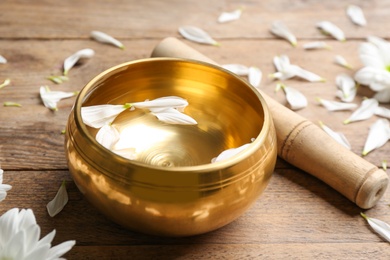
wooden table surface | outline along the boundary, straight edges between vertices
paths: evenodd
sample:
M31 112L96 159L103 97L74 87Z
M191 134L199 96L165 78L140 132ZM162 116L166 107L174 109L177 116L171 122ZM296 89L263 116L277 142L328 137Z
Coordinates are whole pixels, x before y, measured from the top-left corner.
M221 64L237 63L260 68L264 75L260 88L282 104L286 104L284 93L274 93L276 82L266 76L275 71L272 60L275 55L287 54L292 62L327 79L326 83L312 83L297 79L285 80L285 84L300 90L309 100L309 106L296 112L316 123L320 120L333 129L344 133L351 144L353 152L360 154L368 133L368 128L378 117L348 125L342 123L352 112L330 112L316 103L315 97L335 100L335 77L342 73L352 75L362 66L357 50L368 34L390 39L390 2L384 0L362 1L348 1L362 7L368 22L366 27L355 26L346 15L347 1L334 0L324 1L253 0L249 1L151 0L146 1L126 0L105 1L101 0L36 0L32 1L14 0L1 0L0 5L0 54L8 60L8 64L0 64L0 82L10 77L12 84L0 90L0 103L11 101L20 103L23 107L0 107L0 164L4 172L4 183L13 185L5 200L0 203L0 214L14 207L32 208L44 235L56 228L55 244L68 240L77 240L77 245L64 256L70 259L312 259L390 259L390 246L373 232L361 216L360 212L390 223L390 189L374 208L364 211L327 185L317 179L279 159L269 185L264 193L247 212L234 222L214 232L193 237L179 238L164 238L145 235L126 230L107 219L88 203L71 180L64 153L64 137L62 133L75 98L59 101L59 111L54 112L44 107L39 96L39 86L48 85L52 90L79 91L91 78L110 67L127 61L149 57L153 48L164 38L170 36L181 38L177 30L181 25L193 25L202 28L221 43L221 47L206 46L183 40L189 45ZM57 85L47 80L47 76L61 74L63 59L83 48L92 48L97 53L93 58L72 69L67 82ZM47 214L46 205L54 196L63 180L68 181L69 202L61 213L53 218ZM294 48L287 41L274 37L268 30L274 20L282 20L298 38L298 47ZM338 25L346 34L347 42L342 43L320 33L315 26L320 20L328 20ZM104 31L122 41L126 46L125 50L91 40L89 35L92 30ZM390 142L365 157L370 162L380 167L383 160L390 160ZM241 20L219 25L217 18L221 12L234 10L240 7L244 8ZM332 46L332 50L305 51L301 44L321 39ZM333 63L335 55L343 55L354 67L351 71ZM372 94L363 86L355 102L359 105L364 96Z

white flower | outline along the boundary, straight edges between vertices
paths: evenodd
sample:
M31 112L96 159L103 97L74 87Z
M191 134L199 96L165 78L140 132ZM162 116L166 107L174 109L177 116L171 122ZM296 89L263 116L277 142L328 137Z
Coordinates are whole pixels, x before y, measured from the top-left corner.
M224 67L222 68L229 70L231 72L236 74L240 76L247 76L249 73L249 68L247 66L239 64L226 64L221 66Z
M334 60L336 64L337 64L343 67L350 69L352 69L352 65L348 63L344 57L340 55L336 55Z
M12 187L12 186L7 184L3 184L3 174L4 172L1 168L0 171L0 202L5 199L7 195L7 191L9 191Z
M291 43L294 47L297 46L297 40L295 36L289 29L285 24L280 21L276 21L272 23L270 31L277 36L285 39Z
M283 89L285 93L286 97L286 99L292 110L298 110L303 108L307 106L308 103L306 98L302 93L295 89L291 87L288 87L282 84L277 84L276 89L276 91Z
M40 240L40 228L31 209L23 209L21 210L14 208L9 210L0 217L0 259L9 259L28 260L32 259L51 260L64 259L60 257L68 252L75 244L74 240L67 241L53 247L51 247L52 242L55 235L55 230L54 230Z
M242 9L238 9L231 12L225 12L221 13L221 14L218 18L218 22L220 23L224 23L232 21L237 20L239 19L242 13Z
M326 49L330 50L331 48L331 46L330 46L326 43L322 41L316 41L314 42L309 42L304 44L303 47L305 50L320 49Z
M203 30L197 27L193 26L183 26L178 29L180 34L185 38L192 41L199 43L212 45L217 46L221 45L216 41L207 33Z
M333 101L317 98L316 100L329 111L334 111L349 110L354 109L358 106L356 104L352 103L348 103Z
M344 121L344 124L346 124L357 121L365 120L373 116L379 104L377 100L373 98L369 99L365 99L362 103L360 107L352 113L352 114L349 118Z
M191 125L195 125L198 123L193 118L187 115L182 113L176 109L174 108L149 108L152 114L156 116L160 121L170 124L176 124Z
M106 43L111 44L122 49L126 48L125 47L121 42L109 35L103 32L99 31L91 31L91 37L97 41L104 43Z
M119 140L120 138L120 134L116 128L111 124L107 124L100 128L96 135L96 141L102 145L106 148L111 150L114 146Z
M9 79L5 79L3 83L0 84L0 89L6 87L4 86L8 86L11 82L12 81L8 78Z
M283 55L279 56L275 56L273 60L275 66L278 72L271 74L270 77L275 79L284 80L291 78L296 76L311 82L323 82L326 80L325 79L309 71L305 70L300 67L296 65L291 64L289 59L286 55Z
M62 211L62 210L67 203L68 201L68 194L66 188L66 184L64 180L61 185L54 198L47 204L47 208L48 214L52 217L53 217Z
M66 76L71 68L81 59L87 58L91 58L95 53L92 49L90 49L86 48L88 49L83 49L78 51L70 56L64 60L63 68L64 70L63 74Z
M336 85L339 90L336 92L336 96L340 98L343 102L351 102L353 101L355 97L357 92L357 88L355 82L353 78L346 74L338 74L336 78Z
M370 130L363 149L362 153L363 157L373 150L378 148L384 145L390 138L390 128L389 121L386 119L378 119L375 123L370 126Z
M0 64L6 64L7 62L6 58L4 58L1 54L0 57Z
M55 91L51 91L48 86L41 86L40 89L40 96L44 105L48 108L53 110L56 111L58 110L57 105L58 102L63 99L67 98L72 97L78 94L78 92L71 92Z
M349 142L343 133L337 132L334 131L320 121L319 123L321 128L330 136L336 141L348 149L351 149L351 146Z
M390 242L390 225L388 224L383 221L373 218L371 218L367 216L363 213L361 213L361 216L366 220L373 230L383 238L389 242Z
M365 26L367 23L364 14L362 10L359 6L353 5L349 5L346 11L348 16L351 20L354 23L360 26Z
M84 123L89 126L95 128L100 128L107 124L111 124L118 115L122 112L131 107L131 103L127 103L124 105L112 105L108 104L104 105L99 105L84 107L81 108L81 116Z
M256 67L250 66L248 75L249 83L254 87L258 87L260 85L262 78L262 73L260 69Z
M361 84L369 86L372 90L378 92L376 98L382 102L390 102L390 90L389 92L390 85L390 42L387 41L378 37L370 36L366 38L368 42L362 43L359 50L359 55L364 67L357 71L355 75L355 80Z
M330 35L336 39L340 41L346 41L346 39L343 31L338 27L334 24L328 21L322 21L318 23L317 24L317 28L321 30L324 33Z
M214 163L229 159L234 156L246 149L250 144L250 143L246 144L245 144L239 147L235 148L228 149L219 154L219 155L211 160L211 163Z

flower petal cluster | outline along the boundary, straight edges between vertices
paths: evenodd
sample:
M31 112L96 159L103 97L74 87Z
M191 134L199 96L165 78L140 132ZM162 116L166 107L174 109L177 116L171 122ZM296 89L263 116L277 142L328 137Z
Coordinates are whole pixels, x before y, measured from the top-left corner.
M60 257L68 252L77 243L73 240L67 241L53 247L52 246L52 242L55 236L55 230L54 230L44 237L39 239L41 230L39 225L37 223L33 211L30 209L25 209L19 210L18 208L14 208L9 210L0 217L0 259L14 259L23 260L34 259L49 260L64 259Z
M359 55L364 67L357 71L354 76L355 80L359 83L367 86L372 90L376 92L375 98L381 102L390 102L390 42L378 37L372 36L367 37L367 42L362 43L359 49Z

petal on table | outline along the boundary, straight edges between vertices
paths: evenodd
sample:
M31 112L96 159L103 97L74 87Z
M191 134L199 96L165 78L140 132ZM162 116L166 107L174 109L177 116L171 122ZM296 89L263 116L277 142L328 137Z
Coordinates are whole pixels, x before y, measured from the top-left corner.
M206 32L204 30L194 26L181 26L183 27L179 27L179 33L185 38L191 41L193 41L199 43L212 45L217 46L221 45L216 41Z

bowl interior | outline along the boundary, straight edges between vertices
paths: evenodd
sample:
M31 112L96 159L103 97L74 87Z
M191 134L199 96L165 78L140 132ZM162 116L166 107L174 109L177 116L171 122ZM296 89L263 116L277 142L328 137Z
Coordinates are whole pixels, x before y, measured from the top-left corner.
M115 145L115 149L123 151L122 156L126 157L126 150L134 152L136 156L133 160L150 165L171 167L194 166L211 163L212 158L218 156L222 151L249 143L260 135L264 122L264 112L261 98L255 89L236 76L215 66L209 65L199 62L177 59L155 58L126 63L113 68L103 73L90 82L82 91L82 106L110 104L121 104L137 102L168 96L178 96L187 100L189 104L184 112L195 119L198 125L174 125L161 122L147 110L137 109L133 111L127 110L121 113L113 123L121 135L120 141ZM86 126L93 139L98 130Z

